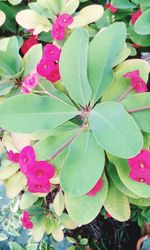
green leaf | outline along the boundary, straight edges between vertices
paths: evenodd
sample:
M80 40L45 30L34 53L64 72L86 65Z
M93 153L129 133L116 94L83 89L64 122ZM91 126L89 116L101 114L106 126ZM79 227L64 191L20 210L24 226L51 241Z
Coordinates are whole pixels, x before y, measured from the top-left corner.
M23 1L21 0L8 0L10 4L11 3L13 5L17 5L21 3Z
M150 35L141 35L136 33L134 29L134 27L131 21L129 24L129 28L130 38L133 42L143 47L147 47L150 46Z
M0 26L2 26L6 19L6 16L4 12L0 10Z
M38 198L38 197L29 192L25 192L21 197L20 204L20 209L24 210L27 209L33 205L35 201L36 202Z
M3 83L3 81L0 81L0 96L2 96L8 94L10 92L14 85L14 83L9 83L9 79L8 82Z
M122 9L135 8L136 6L136 5L130 2L129 1L129 0L124 1L116 0L112 0L111 2L113 6L115 6L117 8Z
M150 1L148 0L137 0L135 1L141 5L150 6Z
M141 35L149 35L150 33L150 17L149 19L150 13L150 9L149 9L145 11L144 11L140 17L139 17L134 26L135 32Z
M146 93L136 94L129 97L125 100L124 99L123 103L126 109L130 111L131 110L136 110L138 108L143 108L147 106L149 106L149 109L142 110L138 112L134 112L130 113L130 114L136 122L142 131L144 131L148 133L150 133L150 93L148 92Z
M24 77L28 76L31 72L33 70L37 67L36 66L39 62L42 57L42 46L41 44L37 44L37 45L32 46L29 50L25 55L23 59L25 66L24 72L23 73L23 77Z
M52 232L52 234L53 238L57 241L62 241L64 239L64 235L63 231L60 226L56 221Z
M112 71L113 65L118 58L125 44L126 35L126 31L125 24L123 23L116 23L111 25L107 28L97 33L95 37L91 42L89 48L89 54L88 73L89 81L93 92L92 99L92 104L94 104L103 94L109 86L111 83L113 78Z
M17 173L9 178L10 179L6 180L3 182L6 189L6 194L8 197L8 198L12 199L16 197L25 187L27 183L27 181L25 175L24 175L20 172Z
M17 164L13 164L9 163L9 165L4 165L3 167L3 164L0 168L0 180L4 180L7 179L13 175L18 171L19 167L19 165Z
M60 223L67 229L71 229L70 230L77 228L78 224L78 223L71 218L68 214L64 213L59 218Z
M0 242L3 241L7 240L8 238L5 234L1 233L0 234Z
M148 206L149 208L150 204L150 198L146 198L148 199L144 198L135 199L133 198L129 198L130 203L131 203L138 206L147 207Z
M29 9L25 9L27 10L21 10L16 16L16 20L19 25L28 30L31 29L35 30L34 31L35 36L43 31L47 32L50 31L52 25L51 24L49 20L45 17L41 15L40 15L36 12Z
M73 197L71 196L67 193L65 193L65 200L66 208L70 216L76 221L80 224L87 224L94 220L95 217L97 216L101 209L105 201L107 194L107 181L105 177L103 179L104 182L103 187L96 195L97 196L90 196L86 195L79 197Z
M79 5L79 0L68 0L68 2L67 0L61 10L60 14L66 13L71 15L74 14L74 13L78 7Z
M36 242L40 242L42 239L46 230L46 219L45 215L41 214L37 215L32 218L33 224L33 237Z
M148 81L149 71L149 65L145 60L137 59L130 59L132 60L128 60L117 66L114 71L113 79L112 83L108 89L105 93L102 98L102 102L112 101L116 101L120 97L131 87L131 83L130 80L122 76L129 72L136 71L134 70L139 70L140 74L140 77L146 82ZM135 90L133 90L127 95L130 96L136 93Z
M23 248L16 242L10 242L8 243L11 250L23 250Z
M80 104L84 106L88 104L90 100L91 94L91 89L88 81L87 74L87 55L89 38L88 34L86 30L80 28L80 29L75 30L70 36L66 42L62 50L60 61L60 66L61 78L63 83L73 100Z
M139 196L138 196L129 190L123 183L119 177L116 169L114 165L110 163L109 163L107 167L107 170L110 177L112 181L118 190L124 194L130 197L138 199L136 198L139 198Z
M86 26L90 24L95 22L100 19L103 14L104 11L102 6L97 4L94 4L87 6L81 9L74 17L73 23L70 25L69 26L70 29L74 29L80 27Z
M54 201L53 202L53 206L54 210L57 215L57 216L61 216L62 213L65 207L64 200L64 196L61 190L56 194Z
M68 156L64 163L64 164L61 170L60 177L60 182L63 190L71 195L76 197L79 196L86 194L88 191L92 189L101 176L104 168L105 157L104 156L104 151L100 148L95 139L91 131L85 131L77 137L74 141L70 146Z
M127 196L120 192L115 186L112 181L109 181L109 189L107 198L105 202L104 206L107 212L115 219L121 222L126 221L130 218L130 209L129 202Z
M125 160L109 155L109 158L112 163L116 166L118 174L121 180L126 187L134 193L139 196L145 198L150 198L150 186L144 183L140 183L133 180L129 177L130 169L128 165L128 164L127 160Z
M127 112L123 108L122 104L113 102L102 103L97 105L93 110L90 115L90 125L94 135L100 146L112 154L124 158L130 158L138 154L141 149L143 145L143 138L141 133L136 123Z
M53 128L58 126L77 115L78 113L75 108L61 100L60 101L50 98L52 97L41 96L30 94L26 95L20 95L12 97L0 104L0 126L12 132L25 133L30 133L35 132L46 129Z

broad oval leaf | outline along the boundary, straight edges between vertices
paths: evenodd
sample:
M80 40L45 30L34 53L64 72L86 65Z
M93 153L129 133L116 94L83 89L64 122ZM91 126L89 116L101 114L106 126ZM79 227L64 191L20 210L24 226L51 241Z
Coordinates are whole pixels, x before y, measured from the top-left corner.
M100 5L93 4L89 6L87 6L82 9L75 15L73 23L68 27L71 29L72 29L88 25L89 24L95 22L99 20L103 14L104 10L102 6Z
M21 0L8 0L10 4L11 3L13 5L17 5L21 3L23 1Z
M149 10L143 12L142 14L137 20L134 26L135 32L136 32L141 35L149 35L150 33L150 23L149 19L150 13L150 9L147 9Z
M140 76L146 83L148 80L150 68L149 70L149 63L144 60L138 59L131 59L126 61L125 61L116 67L114 71L113 80L112 84L110 86L103 96L102 98L102 102L111 101L115 101L119 99L131 86L131 84L130 80L122 76L129 72L136 71L134 70L139 70L140 74ZM132 95L136 93L134 89L127 95Z
M138 198L140 199L129 198L130 203L131 203L138 206L147 207L148 206L149 208L150 204L150 198Z
M75 13L73 12L75 12L79 5L79 0L68 0L66 1L65 1L64 5L61 10L60 14L63 13L61 14L66 13L67 13L71 15Z
M42 56L42 46L41 44L37 44L37 45L32 46L28 51L23 58L23 61L25 65L24 71L22 77L25 77L29 75L32 71L33 70L37 67L36 66L39 62Z
M18 171L19 167L19 165L17 164L13 164L9 163L11 164L4 166L2 165L0 168L0 180L5 180L9 178L9 177L13 175Z
M122 159L112 156L109 155L109 158L112 163L116 166L118 174L121 180L126 187L134 193L140 197L146 198L150 198L150 186L144 183L140 183L133 180L129 177L130 169L128 165L128 164L127 160Z
M130 218L130 209L129 202L127 196L120 192L115 186L112 181L109 181L109 189L107 198L104 204L104 206L107 212L115 219L121 222L126 221Z
M65 161L60 173L60 182L63 190L71 195L76 197L79 196L86 194L88 191L92 189L101 176L104 168L105 158L103 149L99 146L94 137L91 131L85 131L77 137L74 141L70 146L68 156L66 160Z
M40 15L36 12L29 9L28 9L18 12L18 14L16 15L16 19L17 23L27 30L32 29L34 30L33 34L36 35L42 32L42 31L46 32L50 31L51 27L51 24L49 20L45 17L41 15Z
M139 196L138 196L134 193L129 190L123 183L119 177L115 166L113 164L109 163L107 167L107 170L110 177L112 181L118 190L124 194L130 197L138 199L136 198L139 198Z
M56 222L55 221L54 227L52 231L52 235L56 241L62 241L64 239L64 235L63 230L62 230L60 225Z
M6 180L3 182L5 186L6 190L6 194L8 197L8 198L12 199L16 197L25 187L27 183L27 181L25 175L24 175L20 172L17 173L12 176L7 180Z
M87 224L94 220L95 217L97 216L101 209L105 201L107 194L108 186L106 178L104 176L103 181L104 181L103 188L95 195L97 196L90 196L86 195L79 197L73 197L71 196L67 193L65 193L65 200L66 208L70 216L76 221L80 224Z
M115 23L97 33L97 34L91 42L89 48L89 52L88 73L89 81L93 92L92 97L92 104L94 104L103 94L109 86L111 84L113 77L112 70L114 62L115 63L119 56L125 44L126 34L126 28L124 23Z
M131 113L130 114L137 123L141 130L145 132L150 133L150 93L148 92L146 93L136 94L129 97L125 100L124 99L123 104L128 111L129 112L131 112ZM144 108L149 107L148 109L142 110L138 112L136 112L136 109ZM130 111L134 111L135 109L135 112L132 112Z
M58 126L77 115L78 113L75 108L61 100L59 101L47 96L41 96L30 94L26 95L20 95L10 98L4 102L0 104L0 126L12 132L25 133L30 133L35 132L46 129L53 128Z
M61 190L56 194L54 201L53 202L53 207L55 212L58 216L62 216L61 215L65 207L64 200L64 196Z
M61 78L63 83L73 100L80 104L84 106L88 104L90 100L91 96L91 89L88 81L87 74L87 55L89 38L88 34L86 30L80 28L80 29L75 30L68 39L65 44L62 50L60 61L60 66Z
M4 12L0 10L0 25L1 27L4 23L6 19L6 16Z
M131 158L139 153L143 145L143 138L139 128L135 122L129 114L124 109L122 104L113 102L102 103L97 105L93 110L90 115L90 125L94 135L98 142L100 146L110 153L116 156L123 158Z
M27 209L33 205L33 203L37 201L38 197L29 192L25 192L21 197L20 204L20 209L24 210Z
M44 214L41 214L37 215L33 217L32 216L33 226L33 237L36 242L40 242L42 239L46 230L46 218ZM36 215L36 212L35 213Z

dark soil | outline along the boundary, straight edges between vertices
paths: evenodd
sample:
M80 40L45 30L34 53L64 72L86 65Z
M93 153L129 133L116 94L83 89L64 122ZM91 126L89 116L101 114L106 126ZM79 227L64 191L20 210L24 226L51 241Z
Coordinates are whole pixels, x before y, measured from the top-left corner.
M103 218L103 216L99 215L93 222L89 224L68 232L67 231L66 235L74 238L77 239L80 234L83 238L88 238L90 247L94 250L135 250L136 248L136 244L141 234L141 230L137 223L129 221L122 223L110 218L106 219Z

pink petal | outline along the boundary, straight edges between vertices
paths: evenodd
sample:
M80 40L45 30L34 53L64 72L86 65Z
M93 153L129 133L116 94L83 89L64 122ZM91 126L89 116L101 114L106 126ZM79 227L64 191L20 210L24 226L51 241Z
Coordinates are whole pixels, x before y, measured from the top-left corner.
M26 146L25 149L24 147L20 153L19 162L21 171L25 174L29 173L28 172L28 170L29 166L33 165L35 161L36 155L35 157L35 153L33 147L29 146Z
M7 154L7 156L8 160L13 161L11 162L18 163L19 162L19 158L20 154L18 153L13 153L13 152L11 149Z
M70 15L66 13L61 15L57 18L56 22L58 22L58 24L62 27L68 27L71 23L72 25L73 19L74 18Z
M140 8L139 10L132 14L131 17L131 21L133 25L134 25L137 20L142 14L142 12Z
M102 189L103 185L103 181L102 178L100 178L95 185L87 194L89 196L95 196L97 192L98 192Z

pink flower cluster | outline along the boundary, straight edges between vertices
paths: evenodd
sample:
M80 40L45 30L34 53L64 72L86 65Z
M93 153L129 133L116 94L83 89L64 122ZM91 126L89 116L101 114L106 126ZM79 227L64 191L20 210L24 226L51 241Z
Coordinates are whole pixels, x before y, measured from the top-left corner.
M59 63L60 56L61 50L62 49L58 49L55 45L51 44L49 44L45 46L44 49L43 57L42 58L37 66L37 73L53 83L54 83L59 80L60 80Z
M27 147L23 148L21 152L16 154L16 153L11 152L13 151L8 152L8 159L14 162L18 162L19 163L21 172L27 177L28 190L29 192L38 193L46 193L50 192L50 182L49 180L54 176L55 172L55 170L53 166L47 162L45 161L36 161L36 157L34 149L30 146L25 146Z
M34 45L38 44L37 37L38 39L38 36L32 35L27 39L25 40L20 50L21 50L21 52L23 55L27 53L30 48Z
M138 10L134 13L131 15L131 21L133 25L135 24L137 20L142 14L142 12L140 8L139 10Z
M22 223L24 228L28 229L32 229L33 228L33 224L31 220L30 221L30 216L28 212L29 211L24 211L21 217L21 221Z
M32 73L25 78L23 80L21 88L21 92L25 94L27 94L31 92L31 90L37 86L39 82L39 75L35 72L33 73Z
M110 12L115 13L118 11L118 8L114 7L111 3L107 3L109 4L105 4L104 8L105 6L105 8L110 10Z
M129 175L132 180L139 182L146 183L148 185L150 185L150 151L143 149L142 149L140 153L136 156L130 159L128 159L128 164L130 168L130 172Z
M66 13L65 13L61 15L57 17L57 18L54 23L52 27L52 38L56 40L64 40L65 36L66 27L67 29L68 27L73 21L73 17Z
M148 89L146 84L144 80L140 77L140 73L139 70L134 70L136 71L129 72L124 75L123 76L123 77L128 78L129 78L132 86L136 92L141 93L146 92Z
M102 178L100 178L95 185L87 194L89 196L95 196L97 193L98 192L102 189L103 185L103 181Z

